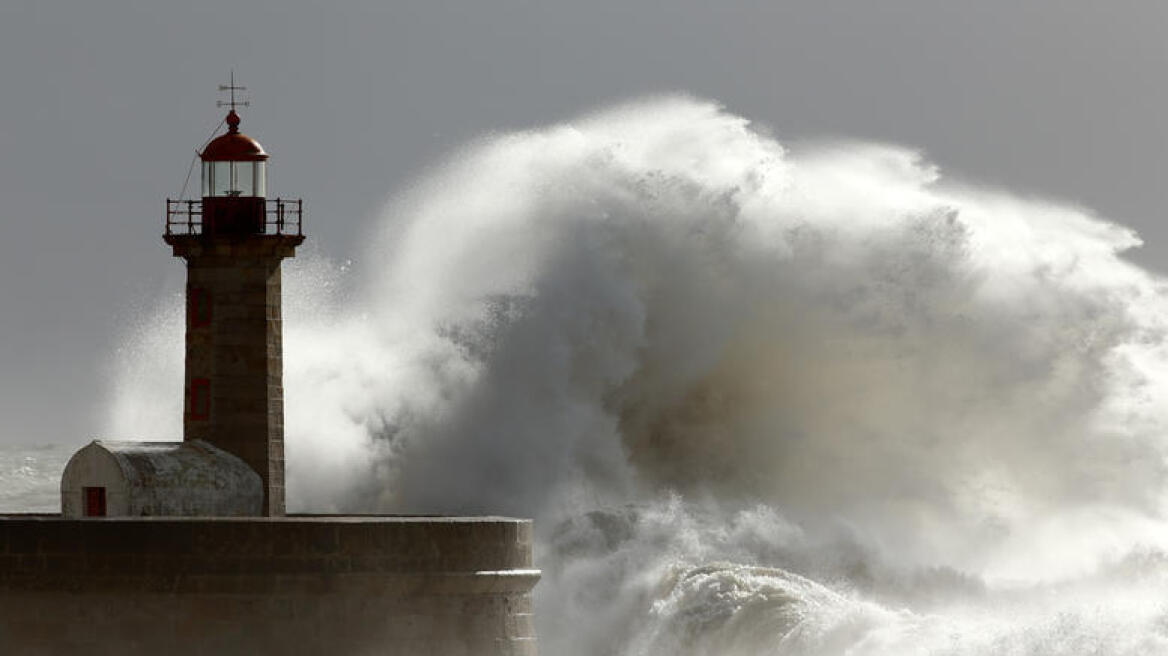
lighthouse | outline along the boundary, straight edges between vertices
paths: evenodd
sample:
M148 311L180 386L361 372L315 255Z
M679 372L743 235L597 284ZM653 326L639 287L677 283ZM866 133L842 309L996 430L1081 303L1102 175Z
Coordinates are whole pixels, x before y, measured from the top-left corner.
M97 438L72 455L61 477L61 515L0 515L0 641L7 653L120 655L129 651L173 656L336 653L473 654L484 656L537 656L531 593L541 573L532 567L532 521L502 517L285 515L280 265L303 242L301 202L267 198L268 152L241 131L233 80L225 130L198 153L202 163L202 198L166 201L164 241L187 266L183 440L151 442Z
M201 151L202 200L167 200L164 241L187 266L183 442L201 440L238 457L260 475L263 486L262 513L265 517L285 514L284 415L281 310L281 264L303 241L301 200L267 199L268 154L259 142L241 132L235 92L242 89L232 83L220 88L231 92L225 133L211 140Z

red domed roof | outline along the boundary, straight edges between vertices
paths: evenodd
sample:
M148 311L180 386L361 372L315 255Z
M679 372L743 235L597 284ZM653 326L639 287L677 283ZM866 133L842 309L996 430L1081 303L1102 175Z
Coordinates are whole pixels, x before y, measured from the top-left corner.
M201 154L202 161L260 161L268 159L269 155L265 152L259 142L239 132L238 127L241 118L231 109L226 119L229 128L228 132L212 140L206 147Z

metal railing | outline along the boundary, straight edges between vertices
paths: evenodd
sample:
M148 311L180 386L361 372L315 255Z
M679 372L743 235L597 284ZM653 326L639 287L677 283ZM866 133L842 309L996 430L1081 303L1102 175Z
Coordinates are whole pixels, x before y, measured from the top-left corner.
M301 199L292 200L276 199L265 199L263 232L259 234L276 235L289 235L302 236L302 220L303 208ZM177 200L167 199L166 204L165 227L165 235L203 235L203 200Z

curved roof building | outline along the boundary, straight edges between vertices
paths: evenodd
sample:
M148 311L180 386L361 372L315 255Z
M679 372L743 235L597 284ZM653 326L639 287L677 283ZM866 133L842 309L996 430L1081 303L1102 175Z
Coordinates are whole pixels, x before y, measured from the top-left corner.
M179 442L139 442L95 440L78 451L66 465L61 484L63 516L72 518L92 516L252 516L260 514L263 500L263 488L260 476L238 457L202 440Z

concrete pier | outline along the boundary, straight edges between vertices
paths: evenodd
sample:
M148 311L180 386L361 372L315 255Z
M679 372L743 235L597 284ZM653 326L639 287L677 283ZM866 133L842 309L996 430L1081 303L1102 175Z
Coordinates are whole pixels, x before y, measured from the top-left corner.
M5 655L80 654L204 655L245 654L327 655L408 654L443 656L535 656L536 648L531 611L531 591L540 574L532 568L531 521L496 517L291 516L282 518L118 518L65 520L58 516L11 515L0 517L0 644Z

